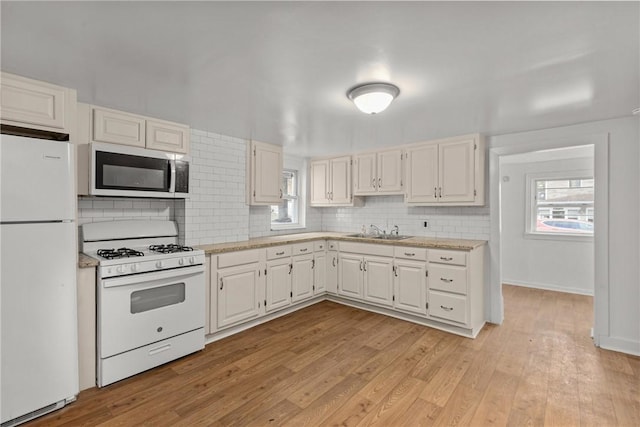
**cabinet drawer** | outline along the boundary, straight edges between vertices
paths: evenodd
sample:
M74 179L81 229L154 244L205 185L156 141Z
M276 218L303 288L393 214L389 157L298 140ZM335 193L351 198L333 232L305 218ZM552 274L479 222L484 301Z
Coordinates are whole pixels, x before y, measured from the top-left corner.
M459 295L442 293L435 291L429 291L428 297L429 301L429 305L428 314L433 317L444 319L465 324L468 322L467 297Z
M452 265L444 265L432 263L429 266L429 285L430 289L434 289L466 295L467 293L467 268L465 267Z
M312 253L314 249L314 242L308 242L304 243L292 244L292 255L300 255Z
M315 241L317 242L313 242L314 246L314 252L320 252L325 250L327 245L326 242L327 241Z
M260 254L261 250L254 250L231 252L227 253L218 255L218 268L223 268L246 264L254 263L259 262L260 258Z
M350 242L340 242L340 251L361 254L366 255L392 257L394 252L392 246L384 245Z
M397 258L410 259L426 261L427 259L427 249L422 248L406 247L394 247L394 256Z
M266 249L267 260L277 259L279 258L290 257L292 253L292 246L278 246L276 247L270 247Z
M93 108L93 134L92 136L94 141L136 146L144 148L146 135L145 130L145 119L142 117L107 109L97 108Z
M465 266L467 253L462 251L443 250L437 249L430 249L428 252L428 258L430 262L439 263L458 265Z

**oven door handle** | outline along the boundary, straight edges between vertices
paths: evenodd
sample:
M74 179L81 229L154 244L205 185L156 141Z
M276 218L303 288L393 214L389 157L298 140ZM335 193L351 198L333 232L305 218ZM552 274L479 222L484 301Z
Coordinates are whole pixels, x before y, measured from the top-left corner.
M104 279L101 281L104 288L122 286L138 285L165 279L181 280L198 274L204 274L204 267L200 265L198 266L186 267L179 270L172 269L157 272L145 273L120 277Z

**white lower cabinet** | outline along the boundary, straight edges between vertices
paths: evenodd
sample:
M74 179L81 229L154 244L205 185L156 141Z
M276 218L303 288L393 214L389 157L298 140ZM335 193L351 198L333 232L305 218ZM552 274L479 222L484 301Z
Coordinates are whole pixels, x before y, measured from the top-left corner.
M279 309L289 306L291 303L292 266L290 257L267 261L266 273L266 291L265 308L267 312L273 311Z
M321 294L327 291L327 277L328 273L327 260L327 253L323 248L319 251L314 253L314 258L312 267L313 271L313 291L314 295Z
M364 284L363 299L366 301L391 307L393 304L393 258L364 256L363 261Z
M338 272L338 287L337 291L338 295L342 295L357 298L362 298L363 279L363 257L359 255L344 253L339 253Z
M218 300L218 311L217 320L218 328L221 328L249 320L256 317L260 314L259 301L259 267L258 263L220 269L217 274Z
M293 271L292 278L292 302L297 302L309 298L313 296L314 266L314 258L312 253L305 255L297 255L292 258Z
M434 249L341 241L339 247L336 241L317 241L244 251L233 252L211 257L211 286L209 292L210 310L209 333L252 320L326 293L335 295L338 299L357 301L362 308L369 306L386 314L391 310L408 320L467 336L475 337L484 324L483 280L484 246L469 250Z
M326 289L328 293L333 294L338 294L338 261L339 263L338 254L338 243L330 241L327 244L326 272Z
M394 269L394 307L397 309L421 315L426 315L427 311L426 304L427 282L426 271L426 261L417 261L402 259L396 259Z

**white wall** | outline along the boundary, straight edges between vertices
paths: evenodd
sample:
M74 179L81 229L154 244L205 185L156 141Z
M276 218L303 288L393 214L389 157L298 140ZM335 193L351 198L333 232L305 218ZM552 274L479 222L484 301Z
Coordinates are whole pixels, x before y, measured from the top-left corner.
M636 117L626 117L557 128L491 137L489 141L491 169L492 228L490 249L492 278L489 298L491 303L491 320L496 322L502 304L499 284L495 272L500 270L500 265L495 258L496 250L495 226L498 222L499 214L493 215L498 198L495 193L499 179L495 174L496 155L525 146L527 151L547 148L553 141L566 140L578 141L601 134L608 138L608 151L604 153L596 145L595 164L596 180L600 169L599 158L608 158L607 188L603 189L608 197L607 224L608 232L605 239L599 241L597 230L595 242L596 264L595 298L597 323L595 340L603 347L640 355L640 251L639 235L640 231L640 195L637 189L640 181L639 162L640 120ZM598 265L605 267L598 270ZM596 215L596 228L598 219Z
M509 163L500 162L501 178L502 270L502 282L506 283L589 295L593 295L594 286L593 251L593 237L561 237L545 236L541 238L525 236L526 216L526 175L530 173L551 172L567 172L581 170L588 170L593 173L593 158L581 158L579 159Z

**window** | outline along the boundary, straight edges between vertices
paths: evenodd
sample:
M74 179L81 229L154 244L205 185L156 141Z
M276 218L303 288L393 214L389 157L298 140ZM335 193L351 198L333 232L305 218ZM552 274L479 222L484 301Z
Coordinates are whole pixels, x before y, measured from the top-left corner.
M528 186L527 233L531 234L592 236L594 229L594 178L588 174L566 176L539 176L527 175Z
M299 221L299 198L298 171L285 169L282 178L283 201L280 205L271 205L271 221L272 225L287 224L297 224Z

